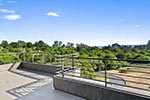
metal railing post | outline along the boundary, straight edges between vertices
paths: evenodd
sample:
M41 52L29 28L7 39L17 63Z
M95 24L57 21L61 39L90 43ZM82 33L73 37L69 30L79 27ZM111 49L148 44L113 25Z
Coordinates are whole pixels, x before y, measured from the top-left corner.
M106 60L104 60L105 66L104 71L105 69L105 87L107 87L107 65Z
M62 73L62 77L64 77L64 58L61 58L61 67Z
M42 58L42 64L45 64L45 57L43 53Z
M32 54L32 63L34 63L34 54Z
M144 60L128 59L102 58L90 58L77 57L73 55L69 56L62 56L58 57L59 61L59 66L60 64L61 70L60 77L65 77L69 76L69 78L73 77L82 78L93 80L103 82L103 83L99 85L103 85L105 87L111 87L116 88L117 86L117 89L121 87L125 87L137 90L141 90L146 91L150 93L150 86L149 82L150 78L148 77L146 77L150 74L149 70L143 68L150 68L149 63L150 65L150 60ZM94 71L96 78L93 78L93 71L89 74L90 69L88 68L86 67L90 67L91 69L91 65L97 68L98 65L99 67L99 73L97 73L97 69L93 69L95 70ZM128 74L126 74L123 72L120 73L121 69L117 70L116 69L112 70L110 70L117 67L124 68L126 69L122 69L126 71L127 69ZM69 68L64 66L66 65L65 64L69 65ZM141 72L141 76L137 76L139 72L140 74ZM79 69L79 73L78 70L76 72L75 68ZM134 78L139 80L141 81L138 81L134 80ZM66 60L68 63L68 59L69 59L69 63L70 64L66 63ZM137 73L137 75L133 75L133 73ZM102 76L102 79L99 79L99 77L101 78ZM144 80L143 83L141 80ZM128 83L132 83L133 84L128 84ZM138 69L141 68L143 69ZM77 67L78 66L80 67Z
M55 60L54 66L56 66L56 56L54 56L54 62Z
M74 58L72 54L72 67L74 70Z

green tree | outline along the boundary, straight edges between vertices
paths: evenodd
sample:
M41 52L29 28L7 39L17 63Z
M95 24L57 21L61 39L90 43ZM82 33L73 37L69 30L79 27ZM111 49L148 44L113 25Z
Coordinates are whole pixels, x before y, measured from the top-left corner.
M124 58L125 59L126 58L126 54L124 53L119 53L115 56L118 58Z
M12 42L9 44L13 47L11 48L19 48L19 46L18 42Z
M74 47L74 43L68 42L66 46L66 48L73 48Z
M32 48L33 46L34 45L30 42L27 42L26 44L27 48Z
M26 42L21 40L19 40L18 43L19 47L25 48L26 46Z
M147 44L147 48L150 49L150 39Z
M43 51L48 45L44 42L41 40L37 42L36 41L34 45L37 49L38 50L42 50Z
M54 41L53 47L62 47L62 41Z
M82 65L80 69L80 76L84 78L93 79L94 79L95 75L94 73L94 69L92 65L89 63L82 63Z
M120 48L121 46L117 43L113 44L112 43L112 48Z
M7 41L5 40L3 40L1 44L2 47L5 48L9 45Z

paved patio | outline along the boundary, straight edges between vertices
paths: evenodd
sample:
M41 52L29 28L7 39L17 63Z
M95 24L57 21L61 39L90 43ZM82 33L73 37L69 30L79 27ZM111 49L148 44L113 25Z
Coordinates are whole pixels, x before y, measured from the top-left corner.
M3 71L5 72L0 72L0 95L3 100L9 100L16 99L16 97L15 96L8 93L7 91L11 89L22 85L27 84L34 81L35 80L25 77L15 74L12 73L7 71Z
M52 83L49 85L49 84L42 87L38 89L34 92L30 93L30 94L23 97L16 99L19 100L86 100L79 97L73 95L67 94L67 93L56 90L53 88Z
M1 99L6 100L15 100L13 99L22 100L86 100L79 97L75 96L59 91L58 91L54 89L52 83L53 83L52 76L54 75L47 73L41 72L29 70L16 70L12 72L6 71L0 72L0 93Z

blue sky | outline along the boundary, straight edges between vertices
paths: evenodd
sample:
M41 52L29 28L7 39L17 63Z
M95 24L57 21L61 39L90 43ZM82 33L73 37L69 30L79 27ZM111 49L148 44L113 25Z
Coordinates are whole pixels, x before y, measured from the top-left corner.
M78 43L84 43L92 46L107 45L115 43L124 44L146 44L149 39L150 41L150 12L149 14L150 8L150 0L0 0L0 41L5 40L10 41L8 42L21 40L34 42L40 40L42 40L47 43L51 45L55 40L59 40L65 43L69 42Z

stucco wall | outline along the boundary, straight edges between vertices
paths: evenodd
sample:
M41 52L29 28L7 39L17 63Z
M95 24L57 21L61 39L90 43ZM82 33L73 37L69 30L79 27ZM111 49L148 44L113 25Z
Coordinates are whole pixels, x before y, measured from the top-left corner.
M57 73L60 69L61 67L49 65L35 64L22 62L20 66L18 67L21 68L30 69L40 71L53 73Z
M85 98L89 100L150 100L150 97L137 94L130 92L128 92L124 91L111 88L108 88L103 86L90 83L86 82L82 82L77 80L65 78L57 77L57 76L53 78L53 82L55 89L59 90L79 96Z

